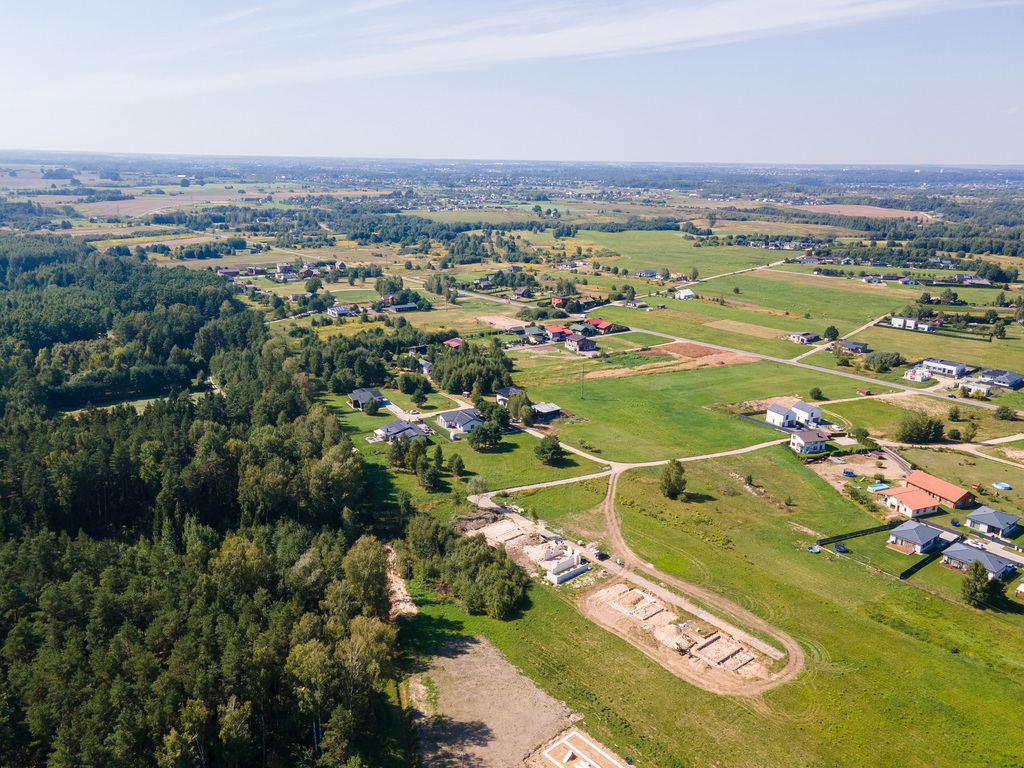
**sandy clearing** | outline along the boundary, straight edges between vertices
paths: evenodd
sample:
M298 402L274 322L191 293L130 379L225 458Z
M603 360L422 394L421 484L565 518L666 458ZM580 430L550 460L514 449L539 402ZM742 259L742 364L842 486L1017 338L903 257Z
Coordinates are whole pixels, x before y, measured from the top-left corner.
M481 768L519 768L538 745L549 741L570 726L570 713L566 705L549 696L522 674L486 639L451 639L441 648L426 670L410 677L410 694L425 768L445 766L471 766Z
M730 331L766 339L775 339L789 334L781 330L732 320L717 320L704 325L718 329Z
M523 322L513 317L502 315L483 315L476 318L479 322L488 324L500 329L505 330L517 326L524 326Z
M414 615L419 611L408 591L404 580L399 577L397 570L397 555L389 545L387 549L388 557L388 578L391 603L390 619L393 623L400 615Z
M907 473L902 470L896 462L891 459L880 460L866 455L850 455L843 457L847 464L840 465L829 461L823 461L806 465L816 474L827 482L838 491L842 492L849 481L857 479L847 477L842 474L843 470L849 470L854 472L858 478L863 477L873 478L877 474L882 475L886 482L892 484L903 480ZM882 466L876 466L876 462L880 462Z

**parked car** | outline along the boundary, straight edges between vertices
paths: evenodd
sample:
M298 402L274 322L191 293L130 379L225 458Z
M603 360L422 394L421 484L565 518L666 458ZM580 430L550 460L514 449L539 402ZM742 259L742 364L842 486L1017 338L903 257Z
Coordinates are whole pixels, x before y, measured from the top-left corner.
M965 542L966 545L980 550L985 550L986 548L985 544L977 539L967 539Z

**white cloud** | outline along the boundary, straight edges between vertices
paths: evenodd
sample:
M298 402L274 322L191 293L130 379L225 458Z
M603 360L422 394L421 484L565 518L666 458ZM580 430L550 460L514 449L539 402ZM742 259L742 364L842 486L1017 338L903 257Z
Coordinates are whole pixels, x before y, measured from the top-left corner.
M462 70L523 61L624 56L709 46L950 10L977 10L986 6L1020 4L1023 0L676 0L643 0L631 3L522 0L502 3L410 3L406 0L370 0L325 8L301 3L270 3L201 20L193 27L163 31L160 43L134 59L142 64L137 71L119 61L95 62L92 71L61 83L29 83L8 98L20 105L52 103L75 97L159 93L172 98L258 87L295 85Z

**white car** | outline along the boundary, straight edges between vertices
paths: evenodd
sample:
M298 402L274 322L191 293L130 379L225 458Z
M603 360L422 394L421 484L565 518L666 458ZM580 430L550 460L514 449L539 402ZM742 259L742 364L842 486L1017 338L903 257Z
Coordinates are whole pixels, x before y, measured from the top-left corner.
M985 544L981 541L977 539L967 539L964 543L968 546L981 550L985 550L986 548Z

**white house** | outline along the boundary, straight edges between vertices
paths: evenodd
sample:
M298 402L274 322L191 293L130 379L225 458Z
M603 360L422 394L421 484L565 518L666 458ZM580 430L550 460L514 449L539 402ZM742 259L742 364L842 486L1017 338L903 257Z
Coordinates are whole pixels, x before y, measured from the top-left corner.
M966 371L967 366L965 364L939 359L929 358L922 361L921 366L933 374L937 374L953 378L957 378L963 375Z
M902 515L911 519L925 515L937 512L939 508L939 504L931 495L920 489L912 487L900 487L895 489L883 490L880 495L886 506Z
M938 529L925 524L913 521L908 521L893 529L890 533L888 543L902 549L910 549L916 554L923 554L930 551L940 544L942 532Z
M965 571L975 561L980 561L987 572L990 581L1003 576L1009 573L1016 568L1017 564L1013 561L995 555L985 550L978 550L957 542L944 551L941 563L955 569Z
M791 409L797 422L806 426L813 426L819 423L821 420L822 413L820 409L812 405L807 404L802 401L798 401Z
M695 298L695 294L691 289L687 288L683 288L678 290L674 294L674 298L680 300L686 300Z
M1015 389L1024 384L1024 377L1017 373L1001 369L987 369L979 372L977 377L979 381L1009 389Z
M985 533L999 536L1005 538L1015 531L1019 522L1020 518L987 506L982 506L967 515L967 524L969 528Z
M809 344L820 340L820 335L814 332L807 331L803 332L794 332L789 335L789 340L801 344Z
M921 367L909 368L904 374L902 378L916 382L924 382L932 379L932 375L928 371Z
M777 427L792 427L796 422L796 416L792 411L784 406L774 404L767 409L766 418L767 423Z
M327 308L326 313L329 316L334 318L343 317L349 317L353 314L347 306L339 304L332 307Z
M792 434L790 440L790 448L800 454L818 454L827 451L827 436L823 433L813 430L802 430Z
M990 384L983 383L976 381L968 380L961 385L966 387L971 395L980 394L987 397L987 396L991 395L992 387Z
M475 426L482 425L484 422L482 415L476 408L459 410L441 414L438 418L438 424L449 431L451 435L461 434L470 432Z
M898 316L893 316L891 323L892 327L910 330L915 330L917 327L917 319L908 317Z

